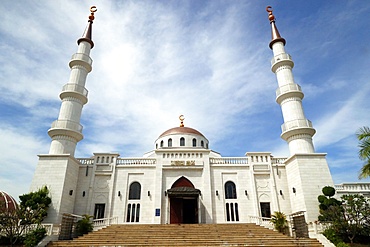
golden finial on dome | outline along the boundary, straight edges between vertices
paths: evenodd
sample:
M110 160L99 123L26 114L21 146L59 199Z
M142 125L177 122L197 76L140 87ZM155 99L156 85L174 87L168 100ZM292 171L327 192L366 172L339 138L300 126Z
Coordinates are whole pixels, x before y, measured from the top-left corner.
M180 115L179 117L180 123L180 127L184 127L184 123L183 122L185 118L184 115Z

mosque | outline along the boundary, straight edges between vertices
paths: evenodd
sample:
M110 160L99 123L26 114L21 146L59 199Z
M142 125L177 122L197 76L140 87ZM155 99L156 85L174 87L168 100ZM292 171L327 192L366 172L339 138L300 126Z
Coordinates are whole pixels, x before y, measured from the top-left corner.
M94 46L92 38L92 27L96 8L92 7L87 26L82 37L77 40L78 48L69 63L71 71L68 83L64 85L60 94L61 104L58 118L52 124L48 131L51 141L49 154L40 154L31 187L31 192L45 185L50 189L52 201L45 223L59 224L64 213L80 215L86 214L93 215L95 219L116 219L119 224L231 223L243 223L250 222L252 217L270 217L273 212L280 211L287 215L304 214L306 222L316 221L319 212L317 198L324 186L334 186L324 153L316 153L312 139L316 131L311 123L305 116L302 104L304 95L300 86L295 83L292 71L294 63L291 57L285 50L285 40L278 31L271 8L267 8L273 37L268 45L272 51L271 69L277 79L276 101L281 107L283 118L281 138L287 142L290 153L289 157L279 158L268 152L247 152L244 157L222 157L220 153L210 149L210 141L200 131L185 125L184 116L179 116L179 125L158 134L153 149L139 158L121 157L119 153L93 153L92 157L84 158L75 157L76 144L84 138L80 121L82 109L87 102L87 90L85 86L88 73L92 70L92 60L89 53Z

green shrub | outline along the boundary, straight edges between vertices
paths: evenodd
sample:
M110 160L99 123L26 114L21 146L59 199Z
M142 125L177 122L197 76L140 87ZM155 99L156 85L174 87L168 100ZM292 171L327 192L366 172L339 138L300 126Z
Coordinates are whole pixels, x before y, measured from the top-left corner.
M93 223L89 220L93 217L89 215L83 215L83 218L77 222L76 229L77 234L78 236L82 236L83 234L87 234L87 233L92 231L93 229Z
M334 188L330 186L327 186L323 187L322 191L325 196L330 197L334 196L335 194L335 188Z
M337 247L350 247L350 245L343 242L339 242L336 246Z
M37 245L46 235L46 230L47 229L39 227L41 228L36 228L36 229L26 234L24 240L24 245L27 247L32 247L37 246Z
M275 230L276 230L281 233L285 234L286 233L288 228L286 216L284 213L280 212L274 212L274 213L271 217L271 222L273 223Z
M341 236L338 235L335 230L331 228L328 228L324 230L323 233L324 236L335 245L338 246L336 245L342 242L343 244L343 241L341 237Z

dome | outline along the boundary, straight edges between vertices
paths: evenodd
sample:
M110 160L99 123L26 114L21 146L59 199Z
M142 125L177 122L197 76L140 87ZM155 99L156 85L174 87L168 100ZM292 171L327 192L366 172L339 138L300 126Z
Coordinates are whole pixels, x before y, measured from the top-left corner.
M179 134L186 134L199 135L203 137L204 137L204 135L198 131L192 128L186 127L174 127L162 133L159 137L160 138L168 135Z
M209 143L207 139L203 134L198 131L194 129L189 127L185 127L183 121L185 119L183 115L180 115L179 120L180 118L180 127L175 127L167 130L161 134L155 142L155 149L171 149L175 148L208 149L209 147Z
M7 211L14 211L17 207L18 209L18 205L14 198L5 192L4 191L0 191L0 212Z

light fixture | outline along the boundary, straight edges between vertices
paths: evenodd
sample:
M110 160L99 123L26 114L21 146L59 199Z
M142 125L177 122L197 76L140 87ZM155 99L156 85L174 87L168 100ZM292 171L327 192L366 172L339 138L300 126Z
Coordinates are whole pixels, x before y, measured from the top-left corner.
M246 189L245 191L245 195L247 196L248 195L248 191Z
M292 191L293 189L293 193L296 193L296 190L293 186Z
M216 196L220 195L219 194L217 189L216 192Z
M118 192L118 196L120 197L121 196L121 192L119 190Z
M83 191L82 196L85 197L86 193L87 192Z
M164 191L164 195L167 196L167 191Z
M69 193L70 196L74 195L73 194L73 190L70 190Z
M150 191L147 192L148 196L151 196Z
M280 195L283 195L283 193L281 189L280 191Z

